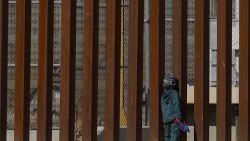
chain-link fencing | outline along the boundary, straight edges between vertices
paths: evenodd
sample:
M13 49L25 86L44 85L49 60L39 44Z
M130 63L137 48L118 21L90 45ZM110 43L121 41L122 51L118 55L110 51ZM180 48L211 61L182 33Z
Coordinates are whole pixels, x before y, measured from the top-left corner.
M59 130L60 122L60 66L61 30L61 0L54 0L54 17L53 62L53 104L52 108L53 116L53 130ZM15 73L16 47L15 43L16 25L16 5L15 0L9 0L9 13L8 56L8 122L7 126L9 130L13 130L14 120L15 86ZM100 127L104 126L105 96L106 60L106 5L106 0L101 0L99 7L99 45L98 68L98 114L97 125ZM82 54L83 48L83 0L77 0L76 21L76 71L75 75L76 81L76 90L75 94L76 98L75 104L76 108L75 127L76 139L81 137L82 92L82 64L83 58ZM121 25L122 30L121 51L121 83L120 126L127 126L128 73L128 45L129 15L129 4L128 0L122 0L122 21ZM30 129L36 129L37 113L37 85L38 41L38 24L39 4L37 0L32 0L31 39L31 85L30 92L31 96L30 115ZM195 49L194 44L195 4L195 0L188 0L187 30L187 50L188 54L187 63L187 84L189 88L194 86L194 55ZM238 88L239 84L239 4L239 0L233 0L232 3L233 10L232 17L232 87ZM217 0L210 0L210 87L216 87L217 80L216 75L217 57ZM172 66L173 34L172 30L173 26L173 0L166 0L165 21L165 74L174 72ZM143 125L148 125L149 119L148 83L145 81L149 81L149 71L147 65L148 62L145 56L150 53L148 49L144 48L144 86L142 114L143 120ZM144 24L148 26L150 22L147 16L144 20ZM149 42L146 42L146 38L144 38L144 46L147 46Z

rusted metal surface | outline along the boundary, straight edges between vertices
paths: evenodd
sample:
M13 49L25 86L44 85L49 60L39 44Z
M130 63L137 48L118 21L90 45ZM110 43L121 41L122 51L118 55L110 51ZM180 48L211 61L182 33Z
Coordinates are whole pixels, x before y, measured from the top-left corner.
M98 43L99 21L99 0L84 0L84 33L83 60L83 112L83 120L82 137L83 135L82 141L96 141L97 139L97 111L98 89Z
M143 36L144 4L144 0L130 0L129 4L130 8L129 23L129 39L128 70L128 104L128 131L127 140L130 141L138 141L142 140L142 103L143 81Z
M194 104L194 108L195 130L197 137L194 138L198 140L199 141L209 141L209 112L207 112L209 107L209 5L210 5L209 1L205 0L198 0L196 1L195 2L195 87L194 94L195 92Z
M231 98L232 86L231 82L232 82L231 78L232 72L232 0L220 0L219 2L218 0L218 5L217 9L218 13L217 35L218 39L217 43L217 107L216 122L217 128L216 132L217 140L220 141L230 141L231 139Z
M250 123L249 118L250 110L249 112L250 107L249 84L250 84L249 79L250 81L249 77L250 55L249 57L250 51L250 42L249 44L250 38L250 19L249 14L250 4L249 0L240 0L240 77L239 98L239 140L242 141L249 141L250 139Z
M76 32L76 0L63 0L62 3L62 20L61 27L62 25L61 38L61 69L60 67L61 73L61 84L60 109L60 141L73 141L74 139L74 129L75 123L74 125L75 117L75 64Z
M0 140L2 141L6 141L6 135L7 117L7 74L8 50L8 1L6 0L0 0Z
M173 67L174 73L179 82L179 92L181 101L181 105L182 119L184 120L188 120L186 119L187 113L187 86L187 1L185 0L174 0L173 2L174 6L173 25ZM181 140L186 140L186 134L181 134Z
M39 48L38 67L38 103L37 124L37 140L40 141L51 141L52 135L52 101L53 73L53 10L53 5L54 5L53 1L49 0L42 0L39 4L39 36L38 40L39 44L38 43Z
M14 140L17 141L28 141L29 139L29 129L30 107L30 58L31 36L31 0L23 0L21 1L16 1L16 14L17 12L16 19L16 80L15 87L16 91L15 102L15 117Z
M96 129L97 121L98 56L99 0L84 0L84 21L83 82L83 136L82 141L97 141ZM31 0L19 0L15 2L17 7L16 24L16 77L15 128L14 141L29 141L30 77L30 63L31 23ZM75 80L76 4L76 0L62 0L61 73L60 141L74 141L75 99ZM209 141L209 109L209 4L209 0L195 0L195 7L195 129L196 141ZM107 0L107 35L107 70L106 87L105 128L104 137L105 141L119 141L120 80L121 14L121 2L116 0ZM40 7L39 18L39 47L38 108L38 141L51 141L52 108L53 38L53 1L45 0L39 2ZM232 0L219 0L218 5L218 64L217 115L217 141L227 141L231 139L230 109L231 99L231 69L232 21ZM165 0L151 0L150 5L150 95L150 141L163 141L163 126L160 107L160 96L162 92L162 81L164 77L165 43ZM128 141L140 141L142 132L141 125L141 105L143 70L143 0L130 0L129 55L129 84ZM239 110L240 119L239 136L241 141L250 141L249 102L249 58L250 25L249 8L250 4L248 0L240 0L240 97ZM187 1L183 0L174 0L174 7L173 35L174 43L174 72L180 83L180 94L183 104L183 118L186 119L186 104L187 94L186 86L187 30L187 23L186 19ZM0 0L0 78L0 141L6 141L7 88L8 20L8 1ZM180 140L185 140L187 136L182 136Z
M150 3L150 111L150 141L156 141L163 140L163 125L161 112L160 101L160 96L163 90L162 83L163 77L164 79L165 49L165 0L151 0Z
M105 121L104 140L107 141L118 141L119 139L119 120L120 116L119 112L120 102L120 67L121 35L121 1L113 0L108 0L107 3L106 30L106 34L107 40L106 38L107 48L107 55L106 76L106 86L105 107Z

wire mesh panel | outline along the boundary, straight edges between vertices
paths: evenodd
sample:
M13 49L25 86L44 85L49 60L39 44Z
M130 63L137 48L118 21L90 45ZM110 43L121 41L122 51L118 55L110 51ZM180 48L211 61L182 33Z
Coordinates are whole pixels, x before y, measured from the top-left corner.
M13 130L14 120L15 87L16 55L16 0L9 0L8 39L8 95L7 130ZM106 0L100 0L99 11L99 41L98 72L98 105L97 134L100 134L103 130L104 123L105 97L106 90L105 86L107 57L106 54ZM122 2L121 14L122 18L121 27L122 32L121 39L121 43L120 90L121 94L120 101L120 126L127 126L128 96L128 45L129 15L129 0L121 0ZM77 0L76 19L76 51L75 94L76 117L75 118L75 140L81 139L82 101L82 84L83 44L83 0ZM53 119L53 130L59 131L60 121L59 115L60 111L60 85L61 39L61 0L54 0L54 37L53 42L54 46L53 71L53 104L52 109ZM30 89L30 129L36 130L37 126L37 92L38 50L38 28L39 0L32 0L31 11L31 63L30 78L31 82ZM239 94L239 57L240 53L239 46L239 0L232 0L232 102L234 105L235 110L231 119L238 119L238 103L237 98ZM209 89L212 90L210 94L214 99L210 102L215 103L217 80L217 49L217 0L210 0L210 13L209 26L210 30L209 49L209 73L210 77L209 84ZM187 74L188 96L193 95L194 83L195 49L194 45L195 37L195 0L188 0L187 31ZM173 0L166 0L165 5L165 74L172 73L173 71ZM143 104L142 121L143 125L148 125L148 110L148 82L144 82ZM149 67L146 67L148 62L145 56L149 54L149 50L144 49L144 81L149 81ZM188 108L188 122L193 124L193 108ZM214 126L215 124L215 111L211 110L212 115L210 117ZM238 128L232 133L236 135L234 140L237 140ZM149 19L144 19L145 24L150 24ZM238 121L234 121L234 122L237 126ZM145 44L149 43L144 40Z
M233 12L232 21L232 83L233 87L239 87L239 52L240 54L239 47L239 0L233 0L232 3L232 9L233 7L232 14Z
M232 0L232 41L232 102L233 104L239 102L235 98L239 96L239 58L240 54L239 43L239 18L240 12L239 14L240 9L239 7L240 3L239 0ZM236 104L234 107L232 114L233 116L232 126L233 124L232 131L232 135L236 135L234 136L232 136L232 140L239 141L239 108L238 104Z
M103 132L104 126L103 128L104 124L105 99L106 85L105 86L106 72L106 29L105 31L106 23L106 17L105 19L106 11L106 4L104 1L100 1L99 6L99 34L98 41L99 39L98 52L99 53L98 60L98 105L97 109L98 113L97 118L97 134L99 135Z
M167 0L165 4L166 5L165 8L165 74L173 73L172 62L173 46L173 33L172 29L173 25L173 0Z
M209 82L209 97L211 98L213 97L213 101L212 99L209 102L210 104L215 103L215 99L217 95L216 86L217 88L217 1L215 0L210 0L210 14L209 25L210 31L209 40L210 38L209 45L209 55L210 53L209 60L209 77L210 75ZM214 128L214 127L216 124L216 109L210 109L209 114L211 124L209 124L210 128ZM210 136L209 141L210 140L216 140L215 136ZM214 132L209 132L210 135L215 134L216 132L216 131Z
M82 91L83 93L82 88L82 64L83 44L83 1L81 0L77 0L76 19L76 60L75 64L76 62L75 83L75 107L75 140L79 140L81 136L81 131L82 123L81 125L82 113Z
M32 7L31 32L32 36L31 41L31 74L30 72L31 78L31 98L32 96L30 108L31 108L31 123L30 125L31 129L36 128L36 117L35 113L36 109L36 99L37 91L36 93L37 84L36 86L37 74L37 59L38 51L37 47L38 43L37 44L38 32L38 4L36 1L32 1ZM15 59L16 47L15 42L15 38L16 10L16 5L15 1L10 1L9 4L9 40L8 61L8 76L9 84L8 82L9 87L8 88L10 93L8 93L9 98L7 99L11 102L9 106L8 106L10 109L8 121L13 122L13 108L14 96L15 86L14 88L15 82ZM12 128L12 124L8 127Z
M194 54L195 53L194 50L195 50L194 47L194 26L195 22L194 19L195 3L194 5L195 1L193 0L188 0L188 16L187 23L188 21L187 28L187 48L188 46L187 53L187 84L190 86L194 86Z
M195 63L194 65L195 59L195 47L194 43L195 35L195 13L195 0L188 0L188 4L187 19L187 95L188 101L186 102L190 103L189 98L194 95L194 71ZM194 125L194 112L192 108L187 108L187 118L186 120L189 125L192 126ZM194 130L191 130L191 134L187 134L187 140L189 141L194 140L194 136L191 136L194 134Z
M121 89L120 108L120 126L127 126L127 110L128 104L127 106L128 96L128 42L129 18L129 0L123 0L122 7L122 24L121 22L122 28L121 26L122 30L121 51L121 77L120 81L121 79L120 85L121 83Z
M106 11L106 3L102 2L100 3L99 14L99 45L98 52L99 50L98 63L98 112L97 125L100 126L104 126L104 122L105 100L105 93L106 89L105 88L106 70L106 34L105 30L106 24L106 17L105 19Z
M217 1L215 0L210 0L210 32L210 86L215 87L216 87L217 77L217 45Z
M209 82L209 95L210 99L211 97L215 98L217 93L216 91L217 81L217 1L215 0L210 0L210 14L209 25L210 31L209 40L209 55L210 53L209 60L209 77L210 75ZM209 115L210 119L210 121L212 121L213 129L216 122L216 109L210 109ZM210 137L209 140L215 140L217 139L213 136ZM212 101L209 101L210 105ZM209 132L210 136L212 132ZM208 125L211 127L211 124Z
M60 34L61 36L61 3L59 0L55 0L54 3L54 30L53 49L53 98L52 103L53 101L52 108L52 128L55 129L59 129L60 123L59 119L60 103L60 53L61 39Z
M30 126L31 129L36 129L37 127L37 91L38 65L37 66L38 62L38 22L39 14L38 16L39 10L39 4L37 3L38 2L34 0L32 1L31 12L31 36L31 62L30 79L31 83L30 88Z
M8 109L7 116L7 130L13 130L14 126L13 127L14 121L14 114L15 96L15 63L16 49L15 42L16 35L15 37L16 31L16 7L15 3L14 3L10 1L9 4L9 11L8 28L9 28L8 33L8 97L7 95L8 102L7 111Z

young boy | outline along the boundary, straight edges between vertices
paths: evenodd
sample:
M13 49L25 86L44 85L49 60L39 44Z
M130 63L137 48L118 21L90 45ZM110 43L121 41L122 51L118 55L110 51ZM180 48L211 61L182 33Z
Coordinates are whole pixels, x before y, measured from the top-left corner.
M163 120L165 130L165 134L164 141L178 141L178 139L180 135L180 133L178 125L174 123L175 118L176 119L180 119L181 117L180 106L180 102L178 88L178 83L177 79L172 76L168 75L163 81L163 85L164 89L163 93L161 97L161 105Z

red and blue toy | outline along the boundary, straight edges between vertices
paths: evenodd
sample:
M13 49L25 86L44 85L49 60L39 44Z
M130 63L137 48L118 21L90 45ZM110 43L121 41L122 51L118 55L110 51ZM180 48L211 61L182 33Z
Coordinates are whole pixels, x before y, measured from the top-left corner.
M186 133L189 132L190 132L190 131L186 123L185 122L181 122L179 119L174 119L174 123L178 125L178 126L182 131Z

